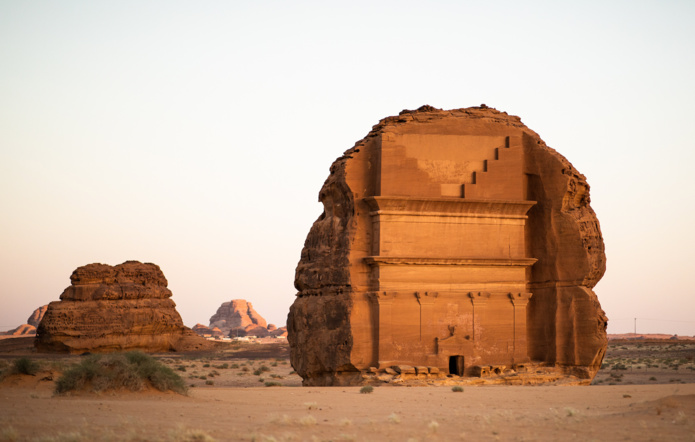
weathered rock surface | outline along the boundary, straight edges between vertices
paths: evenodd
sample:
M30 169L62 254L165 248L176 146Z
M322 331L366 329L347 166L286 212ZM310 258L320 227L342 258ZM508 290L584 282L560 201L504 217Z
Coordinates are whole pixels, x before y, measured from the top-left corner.
M267 324L266 320L257 313L253 308L252 304L242 299L237 299L222 304L218 309L215 315L210 318L210 328L217 327L227 336L232 329L237 329L242 330L251 325L266 328Z
M36 334L36 329L33 325L27 324L22 324L16 328L0 334L0 335L11 336L27 336Z
M592 289L604 274L606 261L599 223L590 205L589 187L584 176L516 117L482 106L445 112L428 106L381 120L369 134L335 161L318 196L325 209L309 231L296 272L297 297L289 312L288 326L292 365L307 385L363 384L370 367L375 367L382 378L395 366L429 367L430 373L490 377L514 376L513 383L522 383L525 376L556 381L560 375L588 384L600 366L606 347L606 318Z
M48 307L48 305L43 305L35 310L27 320L27 324L31 325L36 328L37 328L43 317Z
M76 269L70 277L72 283L60 296L61 300L50 303L38 328L35 346L41 352L67 352L72 353L122 351L135 349L150 352L195 350L209 348L213 345L201 338L185 326L171 299L172 293L167 287L168 283L159 267L154 264L128 261L120 265L90 264Z
M199 323L192 327L192 330L198 334L198 335L203 336L207 335L208 336L212 336L212 329L202 324Z

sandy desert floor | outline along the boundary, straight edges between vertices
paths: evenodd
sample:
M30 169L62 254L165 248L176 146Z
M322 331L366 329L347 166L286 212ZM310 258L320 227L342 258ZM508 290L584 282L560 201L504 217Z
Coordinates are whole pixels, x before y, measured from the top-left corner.
M43 361L48 369L34 376L9 375L0 384L0 440L60 441L115 440L243 440L247 441L362 440L424 441L433 440L676 440L695 441L695 380L692 357L695 344L672 346L611 342L605 365L592 386L465 386L463 392L453 392L450 386L426 387L380 386L370 394L360 394L360 387L305 388L292 370L281 347L268 352L251 351L219 352L212 355L162 355L160 359L182 375L192 387L188 396L155 392L86 394L53 396L55 367L72 358L50 358ZM282 385L266 387L266 382L276 382ZM5 354L5 361L18 356Z

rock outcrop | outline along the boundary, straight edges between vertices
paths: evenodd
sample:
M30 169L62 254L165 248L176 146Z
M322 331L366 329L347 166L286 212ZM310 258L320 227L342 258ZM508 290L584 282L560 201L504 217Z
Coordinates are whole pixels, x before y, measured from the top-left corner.
M241 330L245 329L249 326L258 326L266 328L267 324L266 320L257 313L253 308L252 304L242 299L237 299L222 304L218 309L215 315L210 318L210 328L217 327L226 335L230 333L232 329L237 329Z
M43 305L35 310L27 320L27 324L31 325L36 328L38 328L38 326L42 319L48 307L48 305Z
M199 350L210 348L212 344L198 336L185 326L171 299L172 293L167 287L168 283L159 267L154 264L129 261L119 265L91 264L75 269L70 278L72 283L60 296L61 300L50 303L38 328L35 345L40 352L67 352L72 353L122 351L135 349L150 352Z
M606 317L592 289L605 272L606 258L598 220L590 206L589 187L584 176L516 117L482 105L472 108L444 111L427 106L381 120L366 137L334 162L318 197L325 209L309 231L295 275L296 297L287 320L292 365L307 385L359 384L411 372L425 376L453 375L465 378L500 378L555 380L559 377L587 385L600 367L606 348Z
M0 335L11 336L28 336L36 334L36 327L30 324L22 324L16 328L0 334Z

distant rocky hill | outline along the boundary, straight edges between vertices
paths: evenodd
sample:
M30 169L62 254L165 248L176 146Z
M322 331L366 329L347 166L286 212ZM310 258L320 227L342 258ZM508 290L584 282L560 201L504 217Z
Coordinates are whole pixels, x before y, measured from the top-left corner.
M9 336L32 336L36 334L36 328L29 324L23 324L18 327L14 329L4 332L0 333L0 335Z
M214 315L210 319L210 323L206 330L202 325L192 328L198 333L202 335L208 334L214 336L214 328L219 329L224 336L238 337L249 336L265 337L268 336L286 336L286 327L277 328L274 324L267 324L266 320L257 312L254 309L251 303L241 299L236 299L222 304Z
M48 305L44 305L36 309L27 320L27 323L23 324L19 326L14 329L4 332L0 332L0 335L9 336L28 336L36 334L36 330L47 309Z
M27 324L28 324L36 328L38 327L47 310L48 306L49 305L43 305L35 310L27 320Z

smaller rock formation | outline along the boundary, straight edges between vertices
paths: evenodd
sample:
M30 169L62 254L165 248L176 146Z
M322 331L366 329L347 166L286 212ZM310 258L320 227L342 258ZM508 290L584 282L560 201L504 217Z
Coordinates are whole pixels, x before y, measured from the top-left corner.
M198 334L200 336L207 337L212 336L212 329L202 324L199 323L192 327L192 330Z
M36 334L36 329L33 325L27 324L23 324L18 327L14 329L8 331L0 334L7 336L28 336Z
M213 344L201 338L185 326L171 299L172 293L167 287L168 283L159 267L154 264L129 261L119 265L91 264L76 269L71 276L71 285L64 290L59 300L50 303L38 328L34 347L43 352L67 352L72 353L138 350L150 352L202 350L210 348Z
M34 311L31 316L27 319L27 324L28 324L36 328L38 328L39 324L41 321L48 307L48 305L44 305L34 310Z
M259 326L263 328L267 328L267 323L265 319L258 314L253 308L252 304L242 299L237 299L222 304L218 309L215 315L210 318L210 323L209 328L218 327L225 335L229 335L232 329L239 330L244 330L249 326Z

